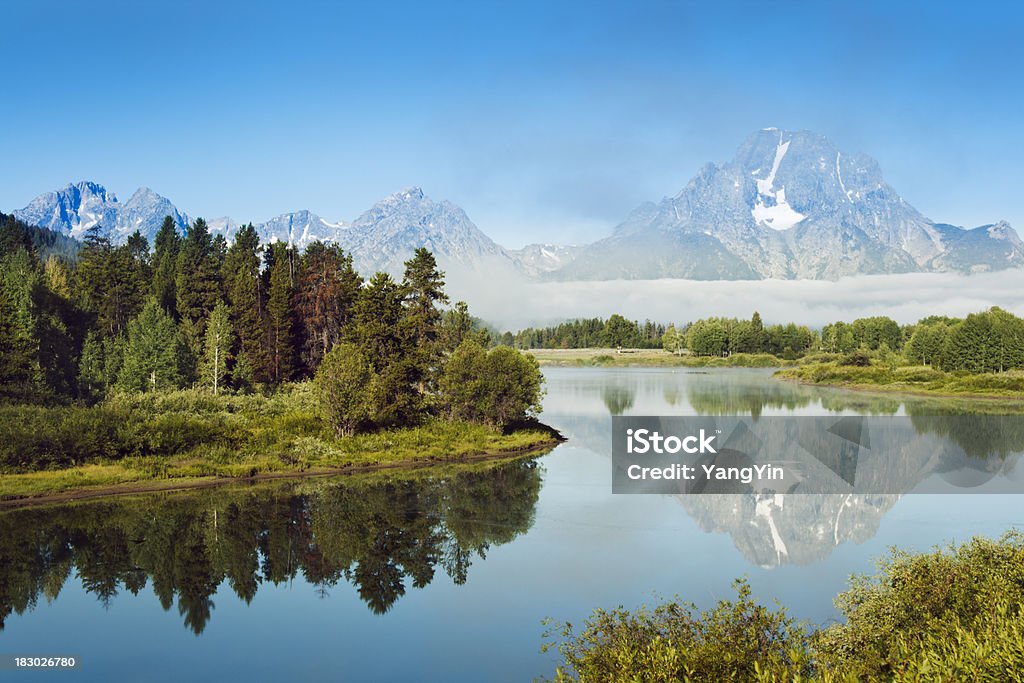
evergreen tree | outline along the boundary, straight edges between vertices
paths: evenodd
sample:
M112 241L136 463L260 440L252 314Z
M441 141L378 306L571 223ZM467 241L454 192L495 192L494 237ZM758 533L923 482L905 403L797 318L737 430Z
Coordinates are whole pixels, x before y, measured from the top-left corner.
M181 246L176 265L175 291L177 312L182 325L182 331L189 346L195 356L201 355L201 344L207 319L221 296L220 265L214 251L207 224L199 217L193 224Z
M293 265L294 251L283 242L275 242L270 250L269 281L267 311L266 346L267 375L269 380L276 384L290 379L294 370L294 350L292 309L293 283Z
M440 343L440 325L442 318L438 305L447 303L449 299L444 292L444 274L438 270L434 255L425 248L418 248L411 259L406 262L402 285L406 309L406 323L410 336L410 359L418 386L421 391L432 388L436 380L436 373L439 368L442 351Z
M36 387L42 382L42 370L39 363L39 341L37 335L38 316L33 300L33 293L39 278L29 252L23 247L18 247L15 251L0 258L0 384L13 387L7 391L19 391L13 388L19 386L26 390Z
M172 318L162 308L154 297L146 301L141 313L128 324L127 335L123 364L116 384L125 391L145 391L180 387L184 384L187 368L187 349Z
M465 301L457 301L454 308L444 313L441 325L441 344L444 351L452 352L466 339L470 337L473 331L473 321L468 310L468 306Z
M265 351L265 290L260 268L262 248L257 234L251 223L239 229L226 255L223 273L230 311L231 322L238 338L238 351L233 376L236 386L249 386L256 381L269 381L270 376L264 373L267 366Z
M353 323L348 330L346 339L359 348L374 374L370 390L371 412L377 425L386 426L413 423L421 417L425 401L416 384L420 380L418 364L410 352L412 339L403 303L404 291L387 273L377 273L361 290L353 309Z
M303 331L303 358L306 366L311 372L316 370L322 359L341 338L343 329L349 324L362 281L353 268L351 256L345 254L339 247L316 241L308 246L302 258L296 295L296 307Z
M211 388L213 394L217 395L220 389L224 386L228 365L232 357L232 350L234 343L234 334L230 323L228 309L224 302L218 302L211 314L206 328L203 345L203 354L200 374L202 382Z
M438 340L438 328L441 318L441 314L438 308L438 304L446 304L449 300L444 291L444 273L439 271L433 254L423 247L415 250L413 257L404 264L405 268L402 285L409 314L409 321L412 333L418 345L432 345Z
M639 346L639 340L640 334L636 323L627 320L622 316L618 314L612 314L605 324L603 334L603 341L606 346L618 348Z
M154 239L154 251L152 259L152 280L151 291L165 311L171 314L176 314L177 309L176 286L177 261L181 245L181 241L175 222L171 216L166 216Z

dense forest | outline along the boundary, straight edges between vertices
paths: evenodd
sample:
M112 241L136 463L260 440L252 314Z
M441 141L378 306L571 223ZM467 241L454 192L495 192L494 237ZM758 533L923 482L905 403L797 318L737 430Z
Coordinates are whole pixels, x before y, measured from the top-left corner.
M442 275L431 252L420 248L406 264L401 281L379 272L366 280L353 269L351 257L336 246L315 241L302 252L280 241L264 247L251 224L240 229L230 245L198 218L182 237L168 216L151 245L137 232L117 246L97 229L89 230L77 251L49 232L2 216L0 230L0 401L11 403L95 403L114 393L143 392L199 387L213 393L267 391L291 381L316 378L315 386L338 436L366 428L401 426L440 412L500 427L537 407L542 379L534 361L506 347L486 351L491 336L476 324L462 301L449 308ZM451 371L462 379L459 397L440 395L438 387L458 384L445 376L447 357L461 348Z

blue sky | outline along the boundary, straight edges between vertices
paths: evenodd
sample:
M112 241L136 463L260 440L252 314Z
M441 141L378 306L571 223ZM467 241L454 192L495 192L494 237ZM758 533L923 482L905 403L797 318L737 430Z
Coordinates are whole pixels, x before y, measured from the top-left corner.
M150 186L193 215L254 220L305 207L331 220L353 218L381 198L409 184L461 205L483 230L508 247L534 241L585 242L604 236L638 203L677 193L705 162L728 159L748 133L765 126L819 131L846 151L871 154L903 197L932 219L972 226L1005 218L1024 233L1024 115L1024 10L1017 3L865 2L486 2L346 3L58 2L7 0L0 5L0 80L7 100L0 114L0 210L19 209L40 193L83 178L101 182L125 199L140 185Z

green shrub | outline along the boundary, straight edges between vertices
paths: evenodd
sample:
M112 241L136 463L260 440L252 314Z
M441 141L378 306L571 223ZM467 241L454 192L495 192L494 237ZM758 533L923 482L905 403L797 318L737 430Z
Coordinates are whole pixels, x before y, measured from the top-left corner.
M839 361L840 365L845 366L866 367L871 365L872 358L870 353L862 349L860 350L853 351L843 356Z
M796 624L782 609L770 610L753 602L746 582L737 581L737 600L720 602L714 609L698 613L693 605L672 600L651 609L595 611L578 632L568 623L548 635L562 641L545 643L544 650L557 645L565 664L555 672L558 681L886 681L1024 681L1024 535L1014 530L996 541L978 537L960 546L923 553L893 551L874 576L853 576L850 588L835 599L846 621L818 630Z
M1013 531L998 541L976 538L958 548L915 554L898 551L881 563L878 574L872 577L857 576L852 579L850 589L837 597L836 604L847 620L815 634L814 646L821 666L852 673L864 678L891 676L900 672L909 654L932 652L927 658L954 655L947 647L932 650L936 644L951 640L956 633L1007 627L1007 621L991 621L995 605L1004 604L1019 620L1024 597L1024 535Z
M499 346L487 352L473 340L465 340L455 351L447 361L439 383L446 411L452 419L485 424L493 428L502 428L539 412L544 380L534 356L521 353L507 346Z
M675 601L666 602L652 610L642 607L632 612L621 608L609 611L597 609L578 633L571 624L558 625L548 636L562 638L557 647L565 660L565 667L558 670L555 677L560 681L695 681L755 680L756 676L770 674L788 680L811 673L806 631L785 613L784 609L772 610L756 603L751 597L749 585L741 579L735 583L737 601L721 601L710 611L699 612L694 604ZM549 641L543 649L555 646Z

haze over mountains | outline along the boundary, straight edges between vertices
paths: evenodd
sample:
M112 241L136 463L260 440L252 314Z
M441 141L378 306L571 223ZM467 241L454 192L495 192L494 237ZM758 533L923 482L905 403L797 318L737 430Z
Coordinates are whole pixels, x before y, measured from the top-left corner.
M416 187L406 188L380 201L352 222L327 220L307 210L286 213L254 225L264 241L284 240L301 247L317 239L336 243L351 253L360 272L380 270L397 273L416 247L427 247L456 278L482 274L548 280L593 280L682 278L700 280L809 279L834 280L847 275L925 272L984 272L1024 266L1024 245L1012 227L1002 221L968 230L930 220L906 202L886 183L876 162L868 156L845 154L817 133L764 129L749 136L729 163L705 165L679 194L639 206L607 237L585 246L530 245L518 250L504 249L478 228L461 208L447 201L434 201ZM83 181L40 196L14 214L22 220L81 238L90 227L99 226L116 242L138 230L151 241L165 216L170 215L183 233L193 219L156 192L142 187L123 203L103 186ZM208 219L212 231L230 239L241 224L230 218Z

